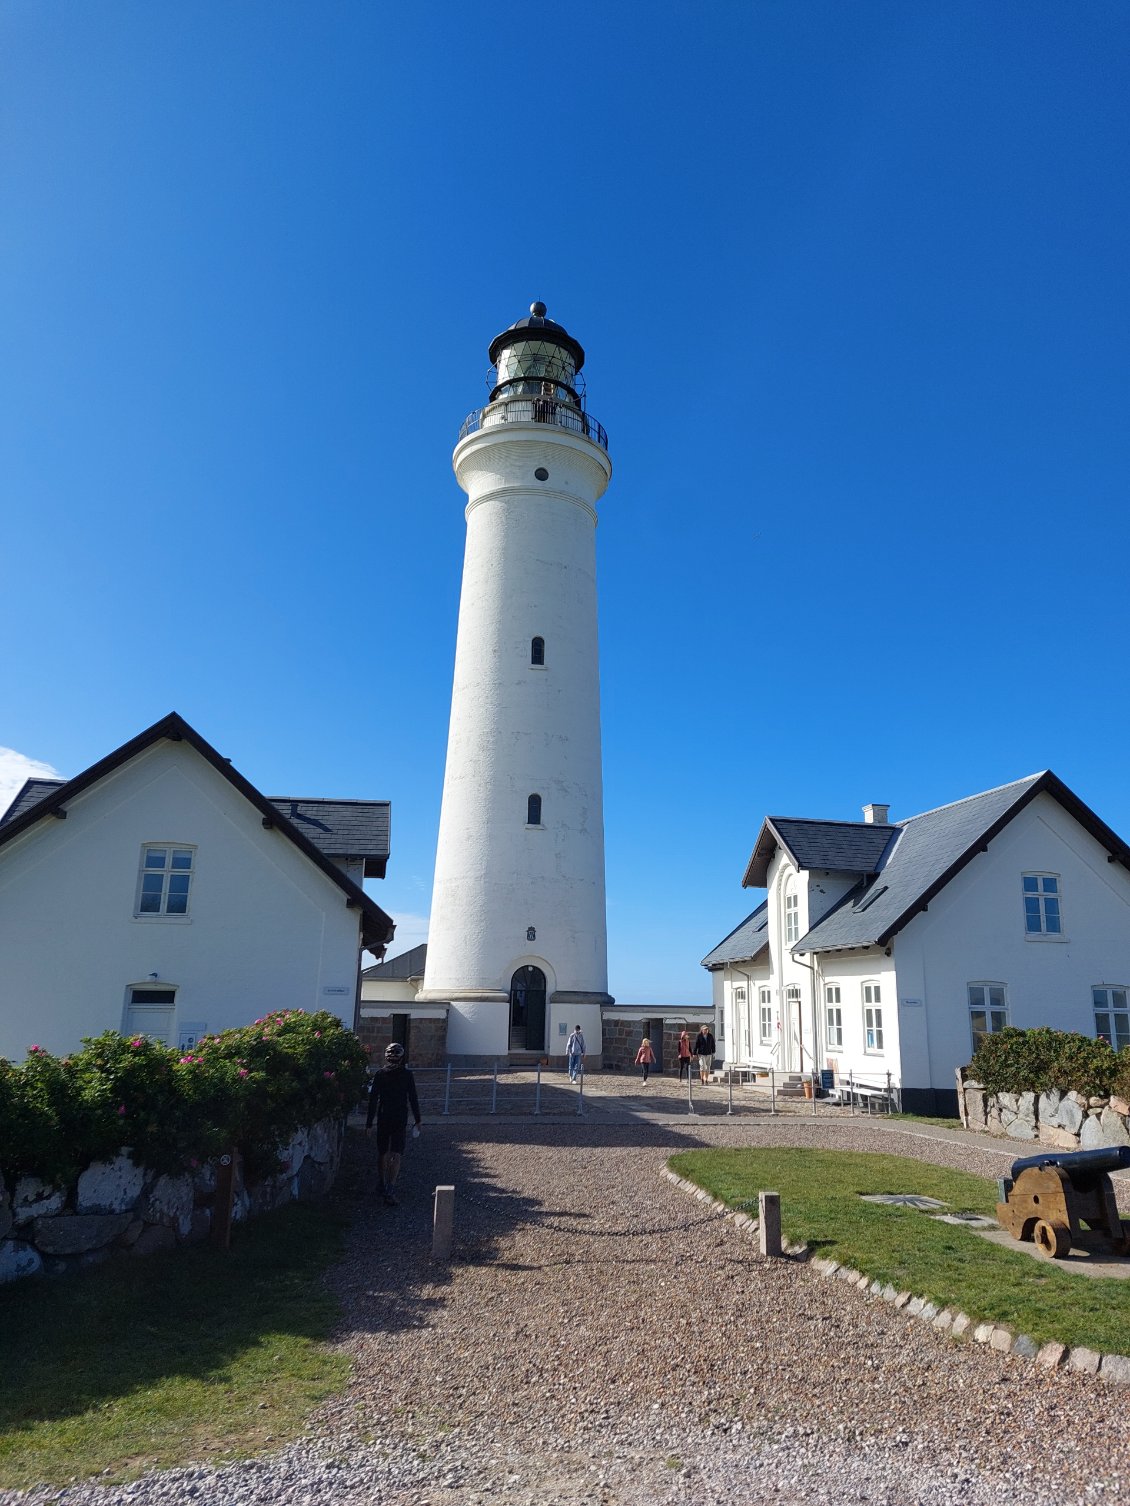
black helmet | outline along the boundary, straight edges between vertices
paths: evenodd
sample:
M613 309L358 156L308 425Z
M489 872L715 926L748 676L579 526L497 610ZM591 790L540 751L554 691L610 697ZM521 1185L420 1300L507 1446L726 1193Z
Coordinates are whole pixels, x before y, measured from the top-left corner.
M386 1047L384 1055L386 1066L398 1066L403 1064L406 1054L404 1046L396 1041Z

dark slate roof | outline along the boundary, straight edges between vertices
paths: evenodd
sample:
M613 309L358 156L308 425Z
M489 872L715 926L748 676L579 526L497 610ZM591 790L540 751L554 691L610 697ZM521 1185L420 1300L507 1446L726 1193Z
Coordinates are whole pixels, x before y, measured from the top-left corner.
M53 785L13 818L0 823L0 846L15 838L48 814L65 819L67 802L160 740L187 743L261 813L264 826L271 826L296 845L344 894L348 905L361 909L363 945L371 951L381 953L394 934L395 926L391 918L310 839L306 832L277 806L268 800L190 725L174 711L72 779Z
M969 862L973 860L1025 806L1043 792L1052 796L1104 846L1111 858L1130 869L1130 848L1049 770L894 824L894 839L876 873L867 877L807 933L792 949L798 954L874 945L885 946Z
M768 901L763 901L748 917L702 960L701 965L712 970L720 967L729 962L753 960L768 948Z
M884 852L893 839L895 828L889 824L768 817L763 823L743 880L743 887L765 887L769 863L777 846L783 847L796 868L803 870L823 870L872 874L878 871Z
M405 980L423 975L427 952L427 943L421 943L407 952L364 969L361 976L367 980L388 981Z
M4 813L0 817L0 827L22 815L67 781L61 779L39 778L29 778L25 783Z
M333 858L365 859L364 876L384 878L390 849L390 803L385 801L310 799L287 797L267 797L321 852Z

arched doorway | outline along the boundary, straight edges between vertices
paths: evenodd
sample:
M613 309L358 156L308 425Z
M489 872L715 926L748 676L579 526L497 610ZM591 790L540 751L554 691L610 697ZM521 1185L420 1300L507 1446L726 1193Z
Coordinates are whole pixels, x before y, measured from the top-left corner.
M545 974L537 966L527 965L516 970L512 977L510 989L510 1015L509 1048L516 1051L527 1050L542 1052L545 1048L545 1031L547 984Z

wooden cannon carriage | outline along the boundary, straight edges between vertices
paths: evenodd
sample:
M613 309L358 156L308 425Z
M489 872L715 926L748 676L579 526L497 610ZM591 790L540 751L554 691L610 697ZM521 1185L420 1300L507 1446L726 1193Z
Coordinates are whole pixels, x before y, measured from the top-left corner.
M1130 1231L1121 1221L1109 1172L1130 1166L1130 1146L1116 1146L1071 1153L1047 1153L1014 1161L1010 1177L1000 1179L1002 1200L996 1210L1000 1225L1018 1240L1033 1240L1040 1251L1051 1258L1061 1258L1070 1251L1073 1240L1079 1240L1081 1220L1091 1230L1105 1235L1118 1254L1130 1254Z

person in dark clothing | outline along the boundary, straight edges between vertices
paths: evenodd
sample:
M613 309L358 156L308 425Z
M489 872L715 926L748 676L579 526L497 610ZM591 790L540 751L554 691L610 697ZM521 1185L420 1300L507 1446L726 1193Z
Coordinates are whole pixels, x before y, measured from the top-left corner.
M414 1118L414 1134L418 1133L421 1119L417 1090L412 1072L407 1068L405 1047L398 1043L392 1043L385 1050L385 1067L374 1078L371 1086L365 1131L370 1132L375 1117L377 1125L377 1146L379 1178L384 1204L395 1207L398 1202L394 1190L405 1145L409 1106Z
M715 1037L707 1024L703 1024L700 1028L694 1044L693 1052L698 1062L701 1085L706 1086L712 1068L716 1047Z

